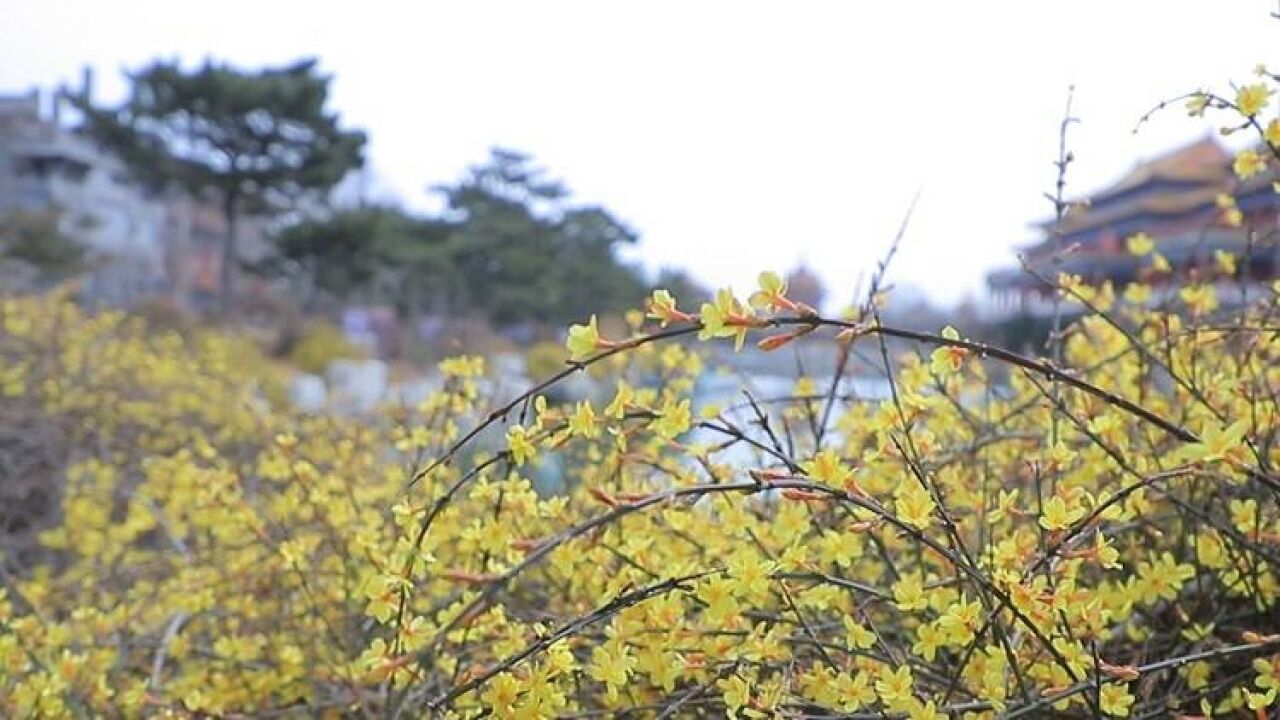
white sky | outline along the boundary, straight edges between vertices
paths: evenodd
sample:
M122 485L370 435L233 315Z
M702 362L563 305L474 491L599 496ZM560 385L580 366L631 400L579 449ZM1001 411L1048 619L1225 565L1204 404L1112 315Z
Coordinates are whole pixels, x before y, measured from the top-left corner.
M569 184L581 200L603 203L642 233L638 256L647 266L682 265L709 284L748 288L761 268L786 270L803 258L823 277L833 300L843 301L884 252L916 189L923 191L893 276L945 301L983 292L983 271L1012 260L1011 247L1035 238L1029 223L1048 214L1058 127L1069 85L1075 84L1077 116L1069 141L1077 156L1068 187L1081 194L1113 179L1138 159L1201 136L1213 128L1174 107L1134 136L1134 121L1157 101L1198 87L1246 80L1257 62L1280 64L1277 0L1128 0L921 2L438 2L221 0L184 6L171 0L10 0L0 15L0 93L78 81L84 63L97 68L97 99L118 101L126 88L120 71L163 55L193 63L208 55L250 67L315 54L335 77L333 101L347 124L369 130L375 185L413 207L431 207L425 187L455 178L496 144L526 151Z

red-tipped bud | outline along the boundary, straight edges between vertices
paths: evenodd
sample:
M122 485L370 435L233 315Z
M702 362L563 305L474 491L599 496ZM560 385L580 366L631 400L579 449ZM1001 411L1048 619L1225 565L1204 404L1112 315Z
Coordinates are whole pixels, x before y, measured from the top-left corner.
M449 569L442 572L442 577L459 583L476 585L489 583L497 579L498 575L479 573L457 569Z
M782 490L781 495L786 499L798 501L820 501L828 499L828 496L817 492L801 489L790 488Z
M597 487L592 487L587 490L593 497L602 503L611 507L616 507L620 504L619 500L604 490Z

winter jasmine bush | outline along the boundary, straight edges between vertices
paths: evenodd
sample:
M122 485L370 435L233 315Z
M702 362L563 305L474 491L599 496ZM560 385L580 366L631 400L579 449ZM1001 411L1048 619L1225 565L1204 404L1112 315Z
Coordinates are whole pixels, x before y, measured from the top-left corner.
M1141 283L1117 290L1057 277L1058 295L1087 314L1063 332L1053 361L968 340L960 328L921 333L882 324L876 296L847 317L829 317L789 298L784 281L767 272L749 297L724 289L698 309L658 290L622 337L605 337L594 319L569 329L566 368L517 399L485 397L483 358L454 358L439 364L445 385L414 408L389 408L375 421L300 416L261 400L261 384L228 337L158 335L116 314L87 315L60 297L8 299L0 308L0 383L5 399L54 419L70 436L59 521L39 536L51 559L33 568L7 567L0 613L0 712L7 717L553 717L632 716L829 717L1267 717L1280 689L1279 474L1280 284L1251 305L1226 308L1207 275L1159 307ZM860 398L804 378L791 394L712 408L692 402L707 342L776 351L826 336L842 370L855 353L883 361L890 398ZM1273 170L1279 149L1266 114L1276 77L1266 73L1232 98L1195 93L1190 110L1234 113L1263 143L1234 163L1242 180ZM580 371L609 379L609 401L548 402L557 383ZM529 478L553 459L567 491L540 496ZM1127 243L1159 273L1163 259L1148 238ZM890 359L889 338L916 348ZM1216 272L1233 275L1234 258L1224 257Z

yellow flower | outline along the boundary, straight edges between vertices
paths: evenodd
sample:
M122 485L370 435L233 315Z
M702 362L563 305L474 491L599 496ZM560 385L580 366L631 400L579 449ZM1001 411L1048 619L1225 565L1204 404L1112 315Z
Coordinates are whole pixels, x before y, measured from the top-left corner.
M968 644L972 640L974 632L981 624L982 606L978 601L967 602L962 598L949 606L937 622L940 628L945 632L951 643L962 645Z
M889 709L897 711L904 711L914 699L913 692L914 681L910 667L904 665L895 671L883 675L875 682L875 689L881 700Z
M723 692L722 697L728 711L728 718L737 718L737 713L750 702L751 687L749 683L736 674L718 681L717 685Z
M1018 489L999 491L995 506L988 516L988 523L995 524L1012 517L1017 513Z
M517 466L521 466L536 456L537 449L530 440L527 429L522 426L513 426L507 430L507 443L513 463Z
M600 348L600 342L601 338L599 333L597 317L592 315L587 325L575 324L569 330L566 344L571 360L578 361L586 359L595 354Z
M1199 661L1190 664L1184 669L1187 685L1193 689L1202 689L1208 685L1212 673L1213 667L1209 662Z
M481 701L499 717L506 717L510 715L522 689L519 682L510 673L504 672L490 679L484 692L481 696Z
M1273 119L1267 124L1264 134L1265 140L1272 146L1280 147L1280 119Z
M1198 92L1191 95L1185 106L1189 116L1196 117L1203 115L1209 102L1209 97L1206 93Z
M907 480L900 484L895 492L895 510L899 519L905 523L921 530L925 529L930 525L933 512L936 506L929 492L918 482Z
M1237 266L1235 256L1229 251L1219 249L1214 252L1215 265L1222 274L1230 276L1234 276L1237 271Z
M1100 708L1108 714L1119 717L1128 717L1131 707L1136 698L1128 692L1125 686L1118 684L1107 684L1102 687L1100 694Z
M1253 117L1260 113L1268 104L1272 92L1265 83L1257 83L1240 87L1236 96L1236 105L1240 113L1248 117Z
M908 716L909 720L945 720L948 716L938 710L935 702L931 700L926 703L922 703L917 700L911 703L908 709Z
M807 475L814 480L833 487L842 488L852 479L854 471L834 452L830 450L822 450L815 454L813 459L802 463L802 467Z
M1152 262L1151 267L1154 272L1159 273L1168 273L1172 271L1172 266L1164 255L1158 252L1157 252L1152 255Z
M676 301L666 289L656 289L647 303L648 309L648 317L660 321L661 326L665 327L672 322L687 322L691 320L691 316L679 310L676 305Z
M1216 532L1205 532L1195 536L1196 544L1196 555L1201 564L1214 569L1221 569L1227 567L1230 561L1223 541Z
M946 643L946 634L934 623L925 623L916 628L916 641L912 647L912 651L931 663L935 659L937 648Z
M1274 656L1270 659L1256 658L1252 661L1252 665L1257 675L1255 682L1260 689L1274 691L1280 690L1280 656Z
M1222 460L1240 462L1248 458L1248 450L1244 443L1245 436L1250 426L1250 419L1241 419L1224 428L1215 422L1210 423L1202 430L1200 442L1184 446L1181 455L1185 461L1207 461Z
M1178 563L1171 553L1165 551L1158 558L1140 563L1137 570L1137 585L1146 600L1152 601L1156 598L1162 598L1166 600L1174 600L1183 585L1196 575L1195 568L1187 564Z
M700 316L703 326L697 335L700 340L727 337L735 337L735 351L741 351L749 326L754 319L730 290L723 288L717 291L714 302L701 305Z
M569 426L569 431L571 435L590 439L598 437L600 433L600 429L596 422L596 417L590 401L583 400L576 405L574 414L570 417Z
M691 400L686 398L677 402L668 399L659 413L659 417L654 422L652 426L657 434L668 439L672 440L690 429L692 420Z
M759 290L751 295L748 301L752 307L763 310L776 310L784 306L783 302L787 288L785 281L775 272L767 271L760 273L758 280Z
M1151 290L1151 286L1144 283L1131 283L1125 288L1124 297L1127 302L1136 306L1142 306L1149 302L1152 295Z
M727 564L730 579L737 593L744 597L759 599L766 595L775 567L774 563L762 560L761 556L755 552L744 550L736 553L728 559Z
M936 374L943 377L958 372L969 352L966 348L944 345L937 348L932 352L930 368ZM960 340L959 334L952 326L948 326L940 332L941 337L951 340Z
M1212 285L1203 284L1187 285L1179 291L1179 296L1193 313L1200 315L1209 313L1218 308L1217 292Z
M1233 525L1241 532L1247 535L1256 534L1261 519L1259 513L1257 501L1252 498L1245 499L1231 499L1229 507Z
M1083 677L1087 672L1088 667L1092 664L1092 660L1082 643L1062 637L1054 638L1052 645L1065 661L1066 666L1070 668L1076 676Z
M1215 623L1192 623L1190 626L1181 631L1180 635L1189 642L1196 643L1203 641L1212 636L1215 627Z
M1046 529L1052 531L1065 530L1085 516L1085 509L1081 507L1068 507L1067 502L1060 496L1056 495L1044 503L1039 524Z
M919 572L905 573L898 582L893 585L892 589L896 606L902 611L920 610L928 606L928 600L924 591L922 577Z
M1133 255L1138 256L1143 256L1151 253L1154 249L1155 244L1153 239L1147 233L1139 233L1129 237L1126 241L1126 244L1129 252Z
M828 529L822 533L822 552L821 557L825 561L834 563L842 568L849 568L863 553L863 539L860 533L852 531L841 531Z
M637 658L637 670L647 675L655 686L661 687L669 693L673 690L683 669L683 662L677 653L665 649L661 643L654 643L638 653Z
M739 614L739 607L734 593L737 583L731 579L715 577L704 580L696 592L696 597L707 605L703 612L703 618L713 625L723 626Z
M846 631L846 642L850 647L858 649L866 649L872 647L876 641L876 637L874 633L855 620L847 614L842 616L842 622Z
M611 641L592 650L592 663L588 669L589 675L594 679L606 684L608 693L612 696L616 696L618 689L625 686L628 678L636 665L636 659L631 656L629 648L620 642L616 641Z
M614 397L604 410L604 414L608 417L621 420L624 416L628 407L634 400L635 394L633 389L623 380L619 379L617 385L617 390Z
M1240 227L1243 222L1243 213L1239 210L1234 197L1226 194L1219 194L1216 199L1216 205L1222 211L1221 215L1221 219L1223 223L1231 227Z
M1119 552L1111 545L1109 540L1100 532L1095 534L1094 553L1099 564L1106 569L1117 569L1121 567L1119 560Z
M1246 690L1245 693L1246 704L1249 709L1257 711L1267 709L1274 703L1277 692L1274 687L1265 693L1256 693Z
M852 675L846 672L841 672L831 684L831 688L835 693L835 705L844 712L855 712L861 707L871 704L875 700L876 696L865 674L860 672Z
M547 648L547 668L554 675L568 674L577 668L577 661L566 639L562 639Z
M1241 151L1237 154L1233 163L1233 170L1238 177L1246 180L1262 172L1266 169L1266 158L1255 150L1251 149L1246 149Z

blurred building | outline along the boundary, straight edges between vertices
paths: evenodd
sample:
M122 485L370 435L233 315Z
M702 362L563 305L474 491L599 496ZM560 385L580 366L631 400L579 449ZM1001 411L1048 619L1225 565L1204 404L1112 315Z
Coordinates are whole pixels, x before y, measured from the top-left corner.
M216 203L203 201L177 191L154 192L133 181L121 161L63 122L61 94L36 91L21 95L0 97L0 219L14 211L58 213L60 231L86 248L90 266L83 289L90 300L126 307L148 298L167 297L183 308L200 311L216 306L226 223ZM241 218L238 247L242 258L249 260L260 258L266 247L266 220L261 218ZM242 282L242 297L264 292L260 283Z
M788 296L792 299L810 306L821 311L826 292L820 279L803 261L786 276Z
M173 300L184 309L199 312L213 311L218 307L224 241L227 229L225 217L216 202L195 199L186 193L171 190L158 199L164 210L164 225L162 233L166 285ZM241 217L237 229L237 253L243 261L258 261L265 255L267 248L268 219L261 217ZM241 276L236 286L241 304L262 301L270 291L262 279Z
M997 270L986 277L995 304L1006 313L1044 314L1052 309L1051 290L1036 274L1052 279L1062 272L1078 275L1093 285L1110 280L1117 288L1139 279L1153 285L1157 302L1191 278L1210 278L1216 250L1228 251L1237 258L1238 278L1222 280L1260 292L1262 283L1277 277L1277 220L1280 215L1280 197L1272 186L1277 177L1274 162L1267 171L1244 182L1237 179L1231 169L1233 155L1212 137L1208 137L1137 165L1117 182L1076 204L1059 225L1053 219L1038 224L1044 238L1018 250L1030 272L1020 266ZM1142 232L1154 239L1156 251L1169 260L1170 273L1152 274L1149 257L1138 257L1128 252L1126 239ZM1232 196L1244 222L1233 226L1218 198Z
M57 211L61 233L87 247L92 268L85 289L97 299L116 304L130 304L137 299L164 290L163 208L130 182L126 169L117 159L100 151L90 140L61 126L55 98L47 115L43 111L40 91L18 96L0 96L0 217L19 211L34 213Z

